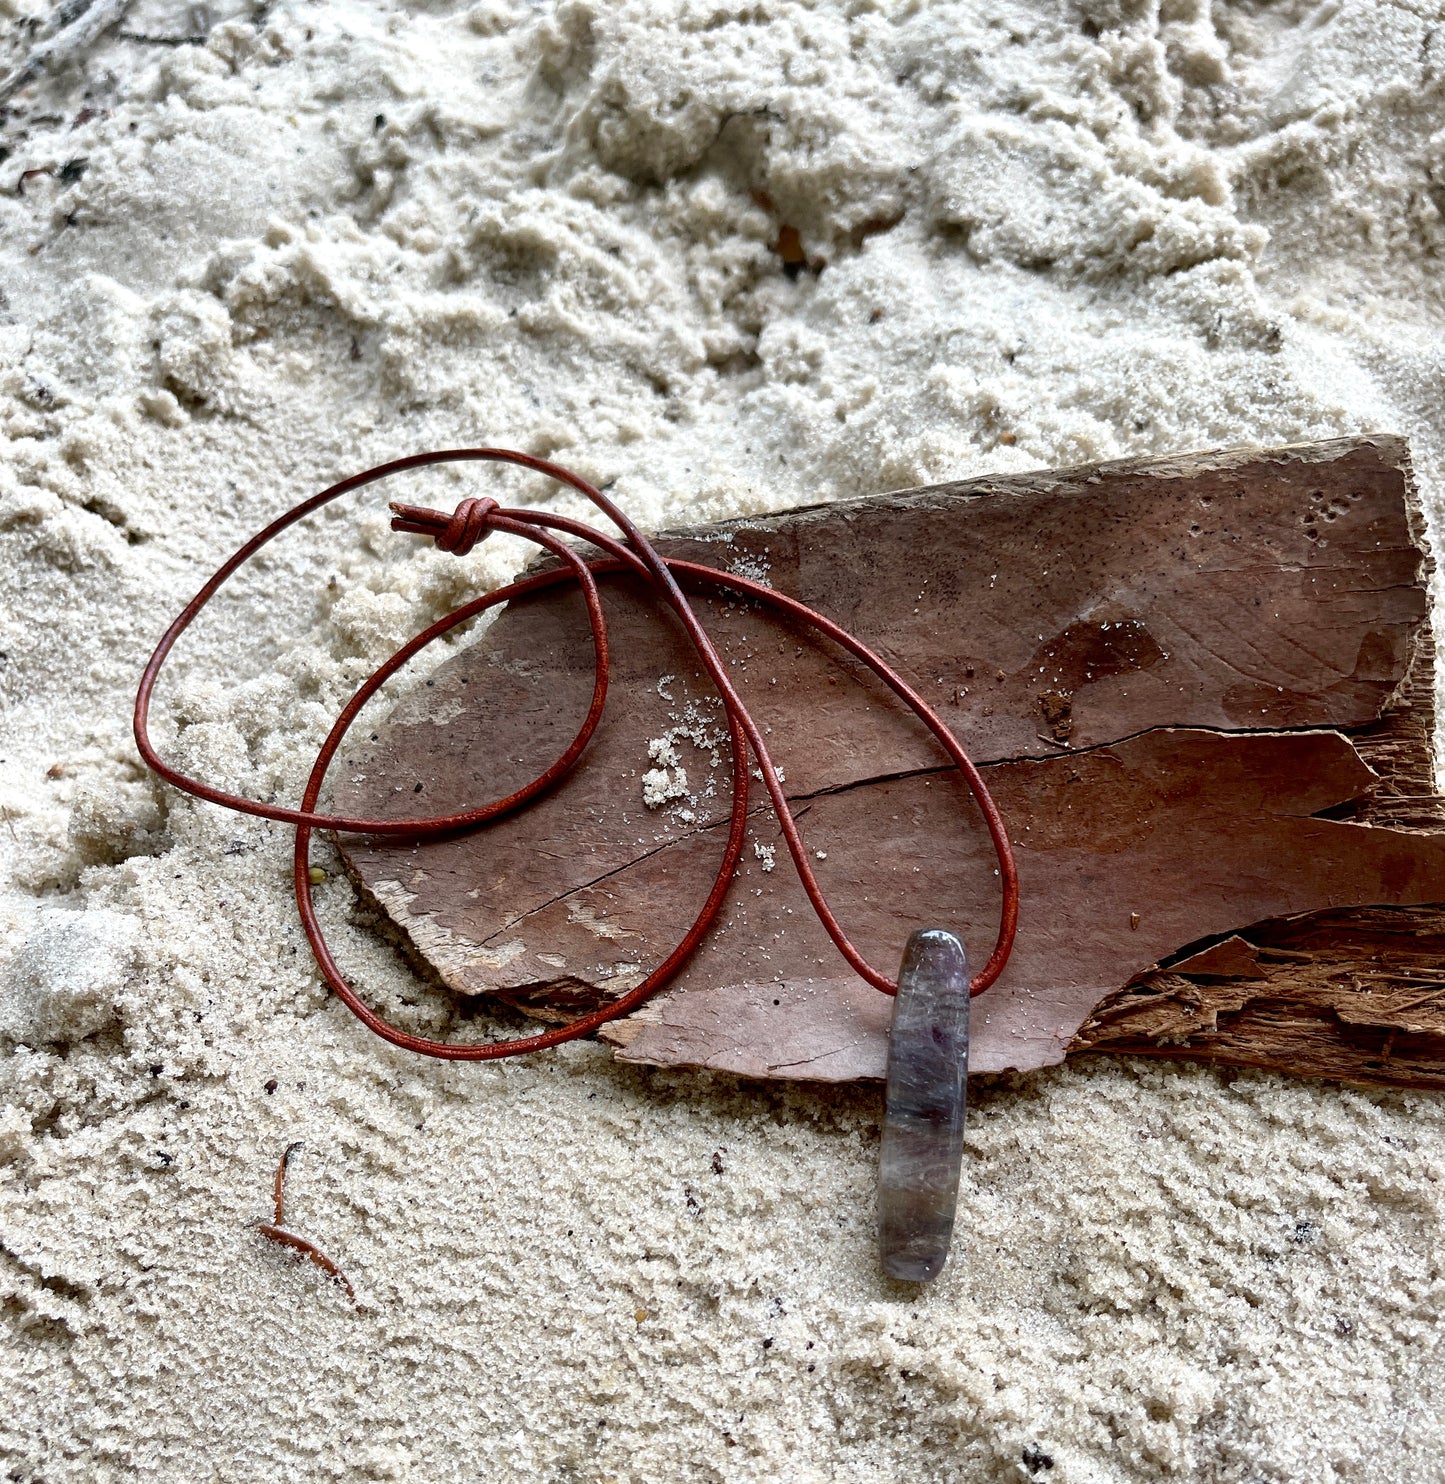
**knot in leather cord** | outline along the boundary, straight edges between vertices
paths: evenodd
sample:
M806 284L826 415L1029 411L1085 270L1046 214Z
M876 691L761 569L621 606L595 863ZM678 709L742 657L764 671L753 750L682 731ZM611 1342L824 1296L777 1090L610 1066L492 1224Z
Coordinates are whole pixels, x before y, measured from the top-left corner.
M468 497L460 502L450 517L431 509L394 503L390 507L393 513L392 529L396 531L433 536L436 548L458 556L465 556L491 533L493 516L500 509L499 502L489 497Z

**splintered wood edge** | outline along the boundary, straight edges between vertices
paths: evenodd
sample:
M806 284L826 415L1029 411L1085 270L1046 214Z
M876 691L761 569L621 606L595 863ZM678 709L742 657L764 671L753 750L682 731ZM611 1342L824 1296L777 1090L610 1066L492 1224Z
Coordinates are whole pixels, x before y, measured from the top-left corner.
M1256 923L1144 974L1100 1002L1068 1047L1068 1055L1105 1052L1258 1067L1347 1082L1445 1092L1445 924L1445 905L1397 908L1367 907L1302 915L1287 922ZM1351 816L1363 823L1423 833L1445 832L1445 799L1438 791L1435 754L1437 686L1433 616L1429 611L1414 633L1404 677L1376 723L1347 735L1381 781ZM1430 592L1437 567L1404 439L1371 439L1404 474L1409 531L1421 555L1420 584Z
M1413 635L1404 678L1384 707L1379 722L1350 734L1358 752L1382 779L1360 817L1366 822L1433 832L1445 827L1445 798L1440 797L1436 753L1438 684L1433 602L1427 602L1425 615ZM1437 566L1407 444L1402 438L1395 459L1404 481L1408 530L1421 558L1418 581L1428 596L1434 591Z

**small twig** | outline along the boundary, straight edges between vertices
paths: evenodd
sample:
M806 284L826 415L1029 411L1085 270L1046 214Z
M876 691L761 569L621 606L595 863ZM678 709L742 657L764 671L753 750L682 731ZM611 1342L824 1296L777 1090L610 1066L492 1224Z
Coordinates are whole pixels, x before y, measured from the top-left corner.
M12 840L18 843L18 836L16 833L12 817L7 806L0 804L0 816L2 814Z
M101 33L120 20L131 0L94 0L81 8L78 15L33 48L27 57L0 81L0 105L5 104L12 95L35 78L43 68L57 61L68 60L88 46Z
M340 1284L354 1305L356 1301L354 1289L339 1266L312 1242L284 1227L284 1184L289 1163L294 1153L304 1146L300 1140L287 1146L280 1159L275 1176L274 1189L275 1224L258 1224L258 1231L268 1239L301 1253Z
M274 1181L274 1201L275 1223L278 1227L284 1225L284 1188L285 1178L291 1158L296 1151L304 1147L304 1141L293 1141L283 1152L279 1162Z
M170 48L177 48L204 45L208 38L204 33L181 36L162 36L123 30L116 33L119 39L137 44Z
M297 1234L278 1226L263 1224L257 1228L262 1235L279 1244L293 1248L306 1256L317 1266L340 1283L353 1303L356 1303L354 1289L338 1265L313 1243Z

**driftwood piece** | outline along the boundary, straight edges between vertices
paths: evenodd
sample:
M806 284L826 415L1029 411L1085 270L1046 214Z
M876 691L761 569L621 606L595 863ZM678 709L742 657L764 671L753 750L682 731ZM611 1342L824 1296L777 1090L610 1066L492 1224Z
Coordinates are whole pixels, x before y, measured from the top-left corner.
M986 770L1018 848L1024 905L1016 952L1002 980L974 1008L974 1069L1032 1069L1085 1049L1191 1056L1406 1085L1445 1086L1445 990L1428 971L1444 946L1445 839L1430 764L1433 680L1424 569L1404 441L1384 437L990 479L796 511L666 536L663 551L768 580L825 611L877 647L932 699ZM615 659L610 712L574 775L525 814L477 834L429 844L343 841L352 876L401 928L415 952L461 995L496 994L544 1018L563 1019L632 987L681 935L707 890L731 805L720 710L676 626L618 577L605 584ZM699 606L759 720L770 727L788 793L835 909L873 962L891 967L912 927L947 924L983 952L997 923L994 866L970 800L925 733L864 671L746 603L709 592ZM889 1003L846 970L809 910L763 804L722 921L668 993L606 1032L625 1059L826 1080L881 1076ZM442 811L506 792L537 772L570 735L591 691L590 645L576 594L553 592L512 604L480 641L445 663L337 767L336 805L350 812Z

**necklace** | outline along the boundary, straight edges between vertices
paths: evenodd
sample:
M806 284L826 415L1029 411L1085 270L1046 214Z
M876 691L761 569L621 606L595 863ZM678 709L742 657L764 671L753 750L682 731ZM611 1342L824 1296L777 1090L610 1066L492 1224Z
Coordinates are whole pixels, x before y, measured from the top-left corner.
M885 1272L904 1281L926 1281L942 1270L956 1210L966 1092L969 1000L994 983L1008 960L1017 924L1019 882L1007 833L982 777L942 719L880 656L824 615L761 583L702 564L664 559L617 503L581 477L550 461L505 449L479 448L425 452L362 471L303 501L253 536L216 570L167 629L143 671L135 704L134 733L142 758L165 781L210 803L294 826L293 885L303 928L326 983L365 1026L397 1047L435 1058L482 1061L526 1054L576 1039L639 1007L672 979L705 937L720 910L745 843L749 810L749 754L755 759L796 871L818 919L849 966L876 990L895 997L887 1071L879 1192L880 1243ZM713 882L698 915L672 952L637 986L608 1005L548 1031L498 1042L460 1044L420 1038L393 1027L365 1004L335 962L314 909L309 844L314 829L424 840L476 828L519 809L560 782L581 758L604 713L609 677L608 635L596 575L617 572L639 577L679 618L726 710L731 754L732 804L727 842ZM454 609L414 636L369 676L341 710L319 750L298 808L271 805L223 791L166 763L149 739L151 697L167 658L180 636L236 570L286 529L342 495L393 475L434 465L493 461L532 469L584 495L618 528L623 540L556 513L502 507L492 498L465 498L452 514L393 503L393 529L434 538L436 547L463 557L494 530L521 536L548 551L559 563ZM725 588L802 622L867 665L930 730L962 774L981 810L998 860L1003 906L995 945L983 968L970 979L963 943L945 929L921 929L908 940L897 982L872 967L848 938L822 893L762 735L684 592L684 585ZM356 818L317 811L329 766L361 710L383 684L428 645L469 619L523 594L571 581L584 596L594 649L595 683L588 713L571 741L546 770L505 798L447 815L405 820ZM572 536L604 554L586 561L561 537Z

